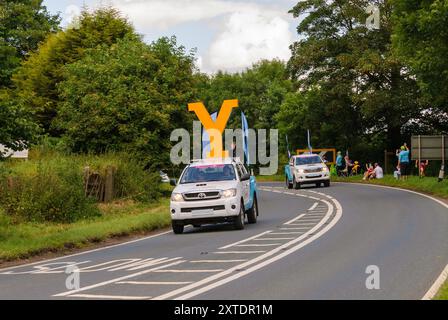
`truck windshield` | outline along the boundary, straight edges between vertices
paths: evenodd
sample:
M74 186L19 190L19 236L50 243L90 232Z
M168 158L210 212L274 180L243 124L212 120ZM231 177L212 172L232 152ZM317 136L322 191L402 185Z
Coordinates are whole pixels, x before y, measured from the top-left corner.
M187 168L182 177L180 183L183 184L187 183L208 182L212 181L235 180L236 178L235 173L233 165L229 164L220 164L218 165L208 165L189 167Z
M316 155L317 156L301 157L296 158L296 165L300 165L317 164L321 164L322 162L321 158L320 157Z

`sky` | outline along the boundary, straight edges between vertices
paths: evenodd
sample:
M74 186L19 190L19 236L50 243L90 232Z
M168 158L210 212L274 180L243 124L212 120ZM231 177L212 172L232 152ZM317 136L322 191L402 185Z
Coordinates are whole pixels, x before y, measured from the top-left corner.
M197 65L202 72L213 73L219 70L230 72L240 71L250 66L261 59L275 59L288 60L290 56L289 45L297 39L296 27L298 23L288 12L299 0L143 0L44 0L43 3L51 13L59 12L62 18L62 25L66 26L81 10L84 5L90 10L102 5L111 5L119 9L122 14L129 19L139 33L144 36L144 41L149 43L163 36L176 36L179 44L184 45L188 49L196 49Z

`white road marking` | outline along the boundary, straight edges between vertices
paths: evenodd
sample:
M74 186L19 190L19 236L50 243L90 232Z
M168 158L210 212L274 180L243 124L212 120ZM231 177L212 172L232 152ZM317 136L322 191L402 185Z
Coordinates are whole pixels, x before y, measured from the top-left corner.
M261 238L255 239L253 240L260 241L264 241L271 240L269 241L276 240L290 240L295 238L288 237L290 238L285 238L275 237L273 238Z
M281 235L296 234L300 234L304 232L278 232L274 233L274 232L269 235Z
M50 259L43 260L34 262L33 263L23 264L6 268L0 269L0 273L6 270L8 270L29 266L33 266L39 264L45 263L62 259L68 258L85 254L109 249L116 247L125 245L145 240L163 235L173 232L171 230L169 231L161 232L154 235L149 236L121 243L103 247L95 249L84 251L69 255L66 255Z
M119 281L121 282L116 282L116 284L124 284L143 285L178 285L194 283L191 281L182 281L178 282L162 281Z
M224 270L222 269L162 269L160 270L155 270L152 272L161 273L203 273L216 272L220 272Z
M255 239L261 236L271 232L271 230L267 230L269 231L266 231L248 238L235 242L225 246L219 248L220 250L230 248L230 247L235 246L242 243L249 241L253 239Z
M246 259L231 259L229 260L198 260L188 261L191 263L226 263L239 262L243 262L248 260Z
M244 244L236 245L239 247L254 247L271 246L280 245L280 243L272 243L268 244Z
M311 226L316 224L314 223L306 223L301 222L297 223L292 223L288 225L291 226L302 226L306 227Z
M279 230L309 230L309 228L303 228L295 227L291 227L289 228L279 228Z
M336 207L336 213L332 221L325 226L320 230L309 238L305 239L310 234L316 231L325 224L332 214L334 206L326 200L320 200L326 202L329 207L326 218L308 232L268 252L242 264L231 268L221 273L214 275L192 284L167 293L154 298L155 299L166 299L196 288L199 288L176 298L181 300L191 298L215 288L255 271L296 251L315 240L330 230L339 220L342 215L342 208L336 200L334 203ZM251 265L254 266L239 272L237 271ZM286 250L283 250L294 244L296 245ZM203 287L199 287L211 282L212 283ZM264 261L262 261L270 256L272 257Z
M308 210L308 211L312 211L313 210L318 206L319 202L315 202Z
M106 295L86 294L74 294L69 296L70 297L86 298L99 299L110 299L129 300L147 300L152 298L149 296L126 296Z
M284 223L285 224L289 224L303 217L304 215L305 217L305 214L301 214L296 217Z
M216 254L248 254L263 253L267 251L262 250L258 250L256 251L229 251L215 252L212 253Z
M436 198L426 194L411 190L401 188L397 187L386 186L373 184L357 183L350 183L353 184L374 187L390 189L394 190L398 190L415 194L425 197L434 201L446 208L448 208L448 204ZM444 281L440 279L448 279L448 264L433 284L428 290L422 298L421 300L432 299L437 292L443 284ZM343 182L337 182L340 183L345 183Z
M102 282L81 288L68 291L53 295L57 297L62 296L67 296L80 292L107 285L110 284L124 280L135 277L158 270L164 268L180 264L186 261L187 260L179 260L171 263L153 268L135 273ZM170 261L176 260L181 258L174 258Z

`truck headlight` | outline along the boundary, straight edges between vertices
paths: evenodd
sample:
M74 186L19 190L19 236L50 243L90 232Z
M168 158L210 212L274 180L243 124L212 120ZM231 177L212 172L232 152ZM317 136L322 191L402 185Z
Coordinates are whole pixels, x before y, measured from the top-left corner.
M237 190L234 188L231 189L223 190L222 195L224 198L228 198L236 196Z
M178 193L172 193L171 197L171 201L173 201L178 202L183 200L183 198L182 194Z
M323 173L324 172L328 172L328 170L329 172L328 167L326 167L326 166L322 168Z
M297 169L297 173L299 174L303 174L304 173L304 169Z

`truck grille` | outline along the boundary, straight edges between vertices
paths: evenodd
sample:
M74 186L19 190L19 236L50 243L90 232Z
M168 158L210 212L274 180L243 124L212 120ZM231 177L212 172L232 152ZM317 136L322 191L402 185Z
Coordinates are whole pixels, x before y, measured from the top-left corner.
M217 210L224 210L225 208L225 206L223 205L217 205L215 206L211 206L199 207L181 208L181 212L189 212L197 210L204 210L208 209Z
M304 169L304 173L314 173L321 172L322 169L320 168L314 168L312 169Z
M198 192L184 193L183 196L185 201L195 201L208 200L217 199L221 196L219 191L206 191L202 192Z

